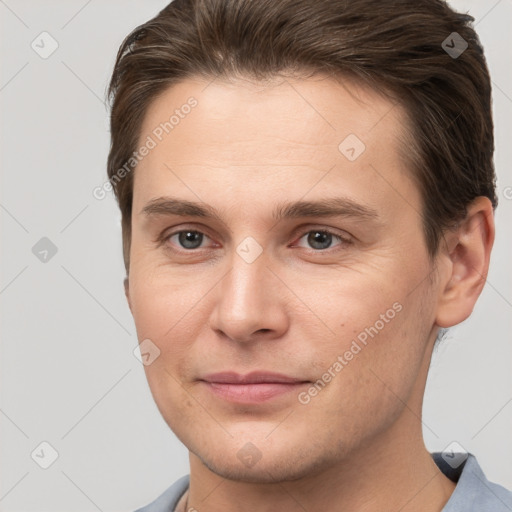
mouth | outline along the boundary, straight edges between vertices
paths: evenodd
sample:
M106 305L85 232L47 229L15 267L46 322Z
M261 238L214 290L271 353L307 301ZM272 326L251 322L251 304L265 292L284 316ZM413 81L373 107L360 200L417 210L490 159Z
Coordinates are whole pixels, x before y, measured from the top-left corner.
M293 392L297 393L301 388L312 383L309 381L277 373L257 371L246 375L241 375L235 372L224 372L207 375L200 380L211 394L224 400L236 403L250 404L251 403L262 403Z

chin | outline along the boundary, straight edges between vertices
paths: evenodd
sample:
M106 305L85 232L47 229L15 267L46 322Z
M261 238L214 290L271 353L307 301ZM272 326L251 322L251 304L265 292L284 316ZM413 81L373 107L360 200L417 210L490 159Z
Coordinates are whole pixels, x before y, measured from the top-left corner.
M323 447L310 443L306 446L300 444L284 448L281 444L280 450L276 445L264 447L260 451L249 442L241 448L216 446L215 451L189 449L206 468L221 477L232 481L263 484L270 484L279 482L296 481L319 474L339 461L334 449L327 450ZM244 461L244 454L248 455L248 460ZM235 455L228 457L229 451Z
M204 466L214 473L223 478L234 481L239 482L263 484L270 484L280 482L295 481L314 474L313 468L311 466L312 461L309 461L307 466L303 467L295 461L280 461L279 464L272 461L260 461L253 467L245 467L241 464L230 464L223 460L207 460L199 457Z

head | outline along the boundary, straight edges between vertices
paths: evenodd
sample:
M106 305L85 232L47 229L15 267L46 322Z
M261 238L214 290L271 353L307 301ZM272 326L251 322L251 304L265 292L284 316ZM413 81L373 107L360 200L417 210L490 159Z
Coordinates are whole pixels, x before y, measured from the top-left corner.
M469 16L455 13L443 1L239 0L175 0L154 18L133 31L120 47L110 87L112 141L107 171L121 209L127 296L140 340L150 339L161 355L145 368L153 396L166 422L200 462L219 474L250 481L296 478L350 457L364 446L376 445L385 433L414 421L409 411L419 414L432 347L439 332L468 318L485 281L493 239L493 211L496 205L490 82L482 50ZM261 370L280 372L301 382L293 390L256 404L217 396L206 381L210 373L232 371L243 374ZM468 45L456 59L443 48L443 42L456 32ZM243 464L243 450L256 450L261 458L256 465Z

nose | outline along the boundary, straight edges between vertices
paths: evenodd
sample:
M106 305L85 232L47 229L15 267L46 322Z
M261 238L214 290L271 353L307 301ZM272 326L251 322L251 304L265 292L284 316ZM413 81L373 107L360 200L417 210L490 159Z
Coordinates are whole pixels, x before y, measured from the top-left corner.
M264 251L255 261L249 262L235 253L231 259L231 268L222 279L216 289L215 303L210 320L211 327L218 333L231 340L241 343L246 343L263 339L267 340L281 337L288 327L288 316L286 312L286 287L276 275L269 265L269 261Z

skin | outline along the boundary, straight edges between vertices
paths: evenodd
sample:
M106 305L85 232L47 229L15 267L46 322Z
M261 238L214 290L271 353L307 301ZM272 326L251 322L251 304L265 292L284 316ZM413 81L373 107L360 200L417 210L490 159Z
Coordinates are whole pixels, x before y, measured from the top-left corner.
M149 338L162 352L145 370L150 388L164 420L190 451L190 485L187 504L200 512L261 511L440 511L456 486L437 469L422 440L421 408L429 364L438 329L455 325L469 316L485 282L494 235L493 212L489 199L478 197L457 229L446 233L435 261L429 260L420 217L421 197L397 143L408 129L405 113L376 91L318 76L259 83L242 79L228 81L189 79L169 88L148 108L141 131L141 142L192 95L199 103L139 164L135 173L129 277L125 290L140 341ZM231 370L243 374L256 370L275 371L315 383L347 351L358 334L374 324L397 302L402 309L305 405L292 392L259 404L238 405L214 396L199 379L207 373ZM377 212L371 219L352 216L286 218L276 222L270 213L282 201L321 201L333 197L344 197ZM189 216L144 214L143 209L150 201L166 196L206 204L215 209L220 219ZM367 148L355 161L349 161L337 147L350 134L356 134ZM253 237L264 251L250 264L236 250L246 237ZM237 455L250 441L262 457L249 468ZM192 249L183 246L176 232L196 230L204 234ZM328 236L320 249L310 237L326 228L347 241ZM155 241L162 233L168 236L162 243Z

